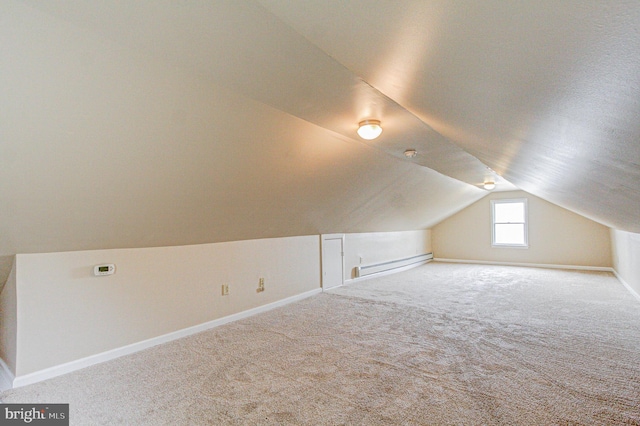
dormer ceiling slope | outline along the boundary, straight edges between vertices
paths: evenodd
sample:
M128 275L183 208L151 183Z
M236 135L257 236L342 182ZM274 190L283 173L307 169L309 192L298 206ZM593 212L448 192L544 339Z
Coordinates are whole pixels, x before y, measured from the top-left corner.
M437 148L460 158L466 166L484 172L485 166L359 79L255 2L161 2L9 1L0 3L0 34L2 41L2 138L0 161L0 257L19 253L178 245L322 233L409 230L430 227L485 195L486 191L397 155L389 155L384 148L358 140L355 132L362 105L386 108L384 144L396 140L391 122L396 119L440 143ZM468 172L465 167L458 167L461 176Z
M547 200L614 228L640 233L640 3L636 1L560 1L444 0L440 1L402 0L394 2L357 0L345 2L340 0L291 2L283 0L258 0L268 9L325 52L442 135L520 188Z
M0 157L0 256L22 252L172 245L331 232L360 232L428 228L487 194L478 187L484 180L496 180L502 189L517 187L612 227L640 233L640 36L640 5L635 2L371 1L165 1L131 2L70 0L9 0L0 6L2 110ZM371 117L383 121L382 137L366 143L355 134L357 122ZM402 153L410 147L419 155L408 160Z

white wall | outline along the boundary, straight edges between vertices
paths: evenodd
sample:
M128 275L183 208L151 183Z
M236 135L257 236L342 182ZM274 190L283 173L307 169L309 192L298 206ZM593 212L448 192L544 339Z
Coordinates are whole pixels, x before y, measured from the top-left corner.
M609 233L609 228L523 191L509 191L492 193L432 228L432 237L434 257L449 259L540 264L603 267L611 267L611 243ZM528 198L529 249L511 248L495 248L491 246L491 199Z
M17 380L24 384L35 381L34 377L51 376L75 369L64 365L91 364L96 357L102 359L110 351L121 353L123 348L265 305L320 289L321 284L319 235L253 240L196 245L149 248L99 250L16 255L14 268L0 297L1 304L0 353ZM430 230L345 234L345 265L350 279L354 267L431 252ZM116 263L116 274L109 276L95 277L92 273L94 264ZM257 294L258 281L262 276L265 280L265 291ZM229 296L221 296L221 284L229 284Z
M17 311L18 327L16 376L24 375L169 333L320 288L319 251L319 236L305 236L174 247L105 250L17 255ZM92 276L93 266L102 263L116 263L116 275L97 277ZM256 293L259 277L265 278L265 292ZM230 295L222 297L221 284L229 284Z
M0 294L0 356L14 376L16 372L16 349L17 327L16 285L16 264L15 257L8 278Z
M345 234L345 280L353 279L355 276L355 267L369 265L381 262L399 259L412 256L431 252L431 230L416 230L414 231L388 232Z
M640 295L640 234L626 232L612 229L611 234L613 257L613 266L619 277L638 295Z

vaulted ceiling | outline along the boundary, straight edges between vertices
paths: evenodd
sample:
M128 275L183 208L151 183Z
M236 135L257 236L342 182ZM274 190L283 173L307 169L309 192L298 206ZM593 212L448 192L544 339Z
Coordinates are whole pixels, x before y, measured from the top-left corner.
M0 6L0 256L28 252L175 245L317 233L384 231L428 228L487 194L479 185L487 179L496 180L500 190L519 188L611 227L640 233L640 4L636 1L546 1L450 0L168 1L6 0ZM373 141L364 141L355 134L358 121L371 118L382 120L383 136ZM410 160L402 154L409 147L419 152Z

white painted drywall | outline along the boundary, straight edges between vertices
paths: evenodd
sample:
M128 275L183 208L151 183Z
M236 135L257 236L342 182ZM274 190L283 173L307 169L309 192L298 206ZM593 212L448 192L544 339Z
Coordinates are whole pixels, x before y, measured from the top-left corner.
M0 294L0 356L15 377L16 371L16 354L17 322L16 287L16 260L14 258L8 278Z
M563 265L581 266L608 267L612 266L609 228L523 191L492 193L432 228L433 257L447 259ZM528 198L529 240L529 248L495 248L491 246L491 214L490 199Z
M16 375L20 376L186 328L320 288L319 236L303 236L198 245L133 249L122 249L18 255L17 304L18 334ZM102 263L116 263L115 275L98 277L92 276L93 266ZM265 292L256 293L259 277L265 278ZM230 295L222 297L221 284L229 284Z
M636 294L640 295L640 234L611 229L611 234L613 258L613 267L619 276Z
M412 231L390 232L362 233L345 234L345 280L353 279L355 276L355 267L369 265L387 261L400 259L412 256L431 252L431 230L416 230Z

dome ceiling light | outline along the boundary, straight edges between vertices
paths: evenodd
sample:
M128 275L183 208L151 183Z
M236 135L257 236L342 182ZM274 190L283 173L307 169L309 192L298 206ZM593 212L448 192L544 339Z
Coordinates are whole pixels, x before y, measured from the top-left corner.
M364 120L359 123L359 127L357 131L358 135L363 139L368 140L372 140L378 137L382 133L382 129L380 125L380 120Z
M495 182L491 181L486 181L483 186L485 187L483 188L487 190L491 190L495 189L496 185Z

